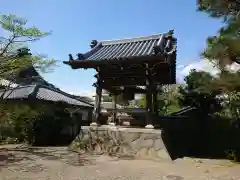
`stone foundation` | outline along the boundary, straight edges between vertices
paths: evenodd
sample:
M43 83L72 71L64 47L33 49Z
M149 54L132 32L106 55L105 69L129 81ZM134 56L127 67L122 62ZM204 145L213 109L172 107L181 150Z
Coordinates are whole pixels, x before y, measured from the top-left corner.
M110 155L114 155L122 157L131 157L141 159L163 160L167 160L171 161L170 157L163 142L161 135L161 130L151 129L128 128L107 126L93 127L87 126L83 126L81 131L78 137L74 141L70 147L75 150L79 150L90 151L96 154L101 154L106 153Z

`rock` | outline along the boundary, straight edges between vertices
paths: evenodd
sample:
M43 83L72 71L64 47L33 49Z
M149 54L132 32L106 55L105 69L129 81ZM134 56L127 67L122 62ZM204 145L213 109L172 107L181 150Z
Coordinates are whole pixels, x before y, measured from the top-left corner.
M164 148L165 145L164 144L162 140L163 139L156 139L154 143L154 147L156 151L157 151Z
M162 149L157 151L157 156L162 159L167 159L167 160L171 159L170 154L169 156L168 151L167 153L165 149Z
M141 141L141 147L151 148L153 145L153 139L149 139Z
M107 136L105 131L99 131L98 134L98 136L105 138Z
M153 148L149 148L148 151L148 155L150 158L154 158L157 157L157 153L155 149Z
M154 140L150 139L145 140L140 138L138 139L134 141L133 141L131 145L133 149L138 150L142 148L149 148L153 147L153 141Z
M143 148L141 149L137 152L137 156L140 157L144 157L148 156L148 148Z
M102 149L100 145L98 144L97 144L94 149L95 152L97 153L101 153L102 151Z
M119 152L120 151L120 147L116 146L118 147L114 147L113 146L112 151L111 153L115 154Z
M122 153L125 155L129 154L132 150L131 149L131 148L127 146L123 146L122 149Z
M81 140L80 138L80 141L85 142L87 142L89 139L89 135L87 134L85 134Z
M138 139L136 140L131 143L131 147L137 151L141 148L141 144L140 143L141 139Z
M129 144L137 140L140 136L140 134L136 132L137 133L133 132L126 132L121 134L122 138L121 136L122 140L126 143L130 143Z
M151 133L152 134L148 133L150 134L141 134L141 138L146 140L151 139L155 140L153 139L159 139L160 134L159 136L159 134L155 134Z

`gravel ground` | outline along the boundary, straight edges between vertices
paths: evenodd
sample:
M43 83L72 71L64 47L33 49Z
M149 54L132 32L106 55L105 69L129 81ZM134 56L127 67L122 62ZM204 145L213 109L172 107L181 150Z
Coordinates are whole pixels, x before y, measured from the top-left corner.
M156 162L144 160L135 160L114 158L107 156L101 156L79 155L75 153L67 151L67 147L51 147L31 148L11 146L4 146L4 149L0 149L0 180L162 180L187 180L191 179L198 180L202 179L231 180L240 179L240 165L231 163L227 161L219 160L190 159L190 158L179 159L173 162Z

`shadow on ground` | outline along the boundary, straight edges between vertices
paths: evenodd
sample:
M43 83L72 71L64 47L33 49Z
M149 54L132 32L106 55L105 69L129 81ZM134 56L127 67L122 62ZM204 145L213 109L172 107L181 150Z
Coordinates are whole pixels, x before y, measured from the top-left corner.
M66 147L16 147L12 148L1 148L0 151L0 166L6 166L15 165L24 162L29 162L29 163L37 160L41 160L60 161L66 163L73 166L81 166L92 165L94 164L94 160L84 155L75 153L68 151Z

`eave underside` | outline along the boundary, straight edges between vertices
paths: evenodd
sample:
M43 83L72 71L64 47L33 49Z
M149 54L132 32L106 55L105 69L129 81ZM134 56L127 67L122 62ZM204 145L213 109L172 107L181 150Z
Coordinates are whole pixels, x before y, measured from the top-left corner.
M166 55L156 55L152 56L148 56L134 57L129 57L118 59L110 59L104 60L106 59L92 60L80 60L64 61L63 63L71 66L72 69L81 69L79 68L88 69L93 68L95 69L100 66L104 66L119 65L123 66L125 65L130 66L128 65L133 64L154 63L166 63Z
M118 92L120 91L120 87L124 86L124 91L127 92L143 93L146 91L143 89L136 88L136 86L146 86L146 81L147 77L146 72L144 68L139 66L133 66L133 64L131 68L123 68L121 71L120 68L116 69L110 67L108 68L101 67L100 66L99 71L95 76L96 78L101 80L101 87L111 92ZM175 69L171 67L168 63L164 63L166 64L159 64L155 66L151 66L150 68L152 68L151 80L155 86L165 84L175 84L176 82L176 74Z
M102 88L107 90L111 92L119 92L121 86L124 86L125 91L133 92L138 93L143 93L146 91L143 89L136 88L136 86L146 86L146 64L148 64L148 68L151 69L151 78L152 82L156 85L169 84L176 84L176 66L175 62L176 62L175 56L170 55L168 59L166 56L156 56L135 58L119 60L110 60L92 61L88 60L76 61L78 60L66 63L74 69L84 68L85 69L92 68L96 69L97 73L95 76L96 78L101 80L101 84Z

